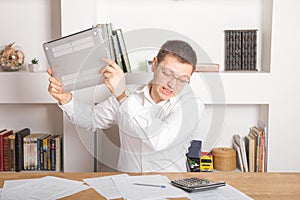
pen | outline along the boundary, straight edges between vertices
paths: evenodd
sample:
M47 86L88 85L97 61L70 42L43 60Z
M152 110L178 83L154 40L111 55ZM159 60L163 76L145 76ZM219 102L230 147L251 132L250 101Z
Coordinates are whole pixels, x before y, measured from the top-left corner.
M166 186L165 185L161 185L149 184L137 183L133 183L134 185L145 186L155 187L166 188Z

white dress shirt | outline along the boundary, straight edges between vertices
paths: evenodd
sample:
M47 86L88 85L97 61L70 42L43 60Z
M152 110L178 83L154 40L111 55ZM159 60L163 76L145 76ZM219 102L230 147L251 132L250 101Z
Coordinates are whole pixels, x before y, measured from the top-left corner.
M67 104L60 106L72 122L81 127L89 130L106 129L113 125L117 124L119 128L120 144L120 153L118 163L118 170L128 172L162 172L166 171L171 172L182 172L186 171L186 154L191 141L199 130L199 121L205 106L200 99L195 97L191 89L187 86L182 90L179 96L175 96L168 100L160 102L156 104L149 95L149 85L145 85L135 90L120 104L113 95L104 101L94 106L81 103L74 98Z

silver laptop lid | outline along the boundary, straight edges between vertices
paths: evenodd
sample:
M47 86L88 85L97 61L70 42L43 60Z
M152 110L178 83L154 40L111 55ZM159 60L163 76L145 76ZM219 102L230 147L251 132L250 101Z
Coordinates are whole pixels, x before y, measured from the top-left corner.
M102 61L102 58L105 57L110 58L109 53L107 46L107 41L103 41L103 33L101 27L95 27L70 35L54 40L47 42L43 44L44 51L47 58L49 64L53 71L53 76L59 80L63 85L64 91L70 91L93 86L97 85L100 83L102 75L98 74L100 69L107 65L107 64Z

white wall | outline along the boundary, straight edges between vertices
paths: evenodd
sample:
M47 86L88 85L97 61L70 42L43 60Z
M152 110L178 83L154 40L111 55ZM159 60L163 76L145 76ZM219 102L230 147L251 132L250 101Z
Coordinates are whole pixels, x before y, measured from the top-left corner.
M125 32L133 31L137 29L148 28L168 29L191 38L205 50L212 61L220 64L222 69L224 69L223 64L224 44L223 40L224 38L223 31L226 29L256 29L263 30L263 25L262 16L263 4L261 0L247 0L239 1L235 0L217 1L203 1L191 0L177 1L173 0L153 1L148 1L128 0L124 1L116 0L96 0L98 12L97 19L97 23L101 23L112 22L115 28L121 28ZM148 54L148 59L152 59L153 54L144 53L140 50L134 54L130 54L134 66L140 63L134 58ZM261 59L259 56L258 61L258 66L261 67ZM136 38L137 41L147 39L141 36L140 38ZM267 71L269 66L264 66ZM262 33L259 32L260 38Z
M60 0L28 0L24 1L20 0L1 0L0 5L0 21L1 25L0 38L0 46L4 46L11 42L15 42L15 45L20 46L24 50L25 54L26 67L28 62L30 62L32 58L39 58L41 66L45 71L48 66L46 59L43 52L42 45L45 42L60 36Z
M271 134L269 150L272 152L269 157L271 171L300 171L300 158L298 154L299 150L300 132L299 120L300 118L300 86L299 82L300 66L299 62L300 42L300 28L299 24L300 12L300 1L296 0L291 0L287 1L281 0L274 0L273 32L272 41L271 78L271 88L270 129Z

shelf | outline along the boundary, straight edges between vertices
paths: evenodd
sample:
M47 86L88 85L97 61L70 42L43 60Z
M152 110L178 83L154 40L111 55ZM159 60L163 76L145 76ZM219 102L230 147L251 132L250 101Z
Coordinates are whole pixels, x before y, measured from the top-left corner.
M56 103L53 98L49 95L48 90L48 83L49 75L45 72L0 72L0 88L1 92L0 99L0 104L6 104L29 103Z

